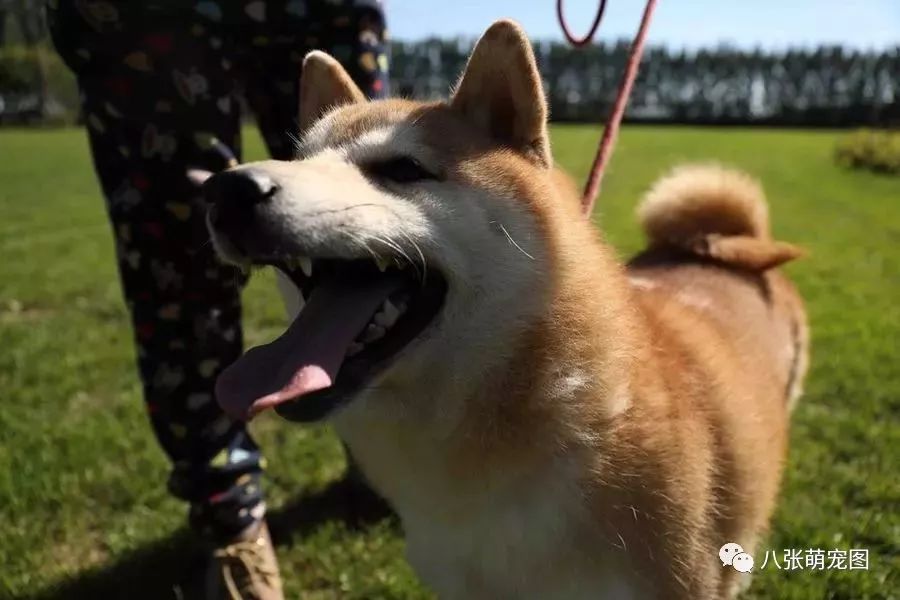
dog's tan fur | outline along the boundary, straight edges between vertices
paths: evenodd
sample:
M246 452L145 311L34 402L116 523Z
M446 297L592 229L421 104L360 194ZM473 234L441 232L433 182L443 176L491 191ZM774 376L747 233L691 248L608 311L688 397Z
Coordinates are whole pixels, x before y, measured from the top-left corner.
M716 555L722 543L739 542L752 555L772 513L786 450L789 408L798 396L806 364L807 333L801 299L785 277L771 268L800 254L795 247L771 240L765 203L759 186L744 175L712 166L678 170L652 188L638 212L649 237L649 248L624 268L581 213L574 186L553 169L542 88L528 41L517 25L505 21L494 24L479 42L450 103L423 104L404 100L364 103L337 62L313 52L304 64L301 161L289 164L257 163L290 192L282 211L310 254L360 255L342 232L351 231L354 240L390 237L443 272L450 284L445 306L436 323L332 421L373 484L393 504L404 522L410 560L421 577L445 598L730 598L746 576L723 566ZM391 152L411 153L442 180L414 186L375 185L360 175L360 163ZM327 220L306 206L333 205Z

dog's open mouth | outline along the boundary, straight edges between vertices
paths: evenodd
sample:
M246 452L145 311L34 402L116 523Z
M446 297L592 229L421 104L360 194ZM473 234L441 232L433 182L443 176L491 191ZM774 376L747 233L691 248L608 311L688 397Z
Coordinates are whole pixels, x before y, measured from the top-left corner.
M393 260L374 260L313 259L299 258L259 261L282 270L303 293L306 301L302 311L284 333L273 342L250 350L220 375L216 385L217 400L234 417L249 418L264 409L274 407L281 416L293 420L308 421L320 419L361 390L376 375L391 364L400 352L420 336L436 318L443 304L447 285L440 273L431 269L425 274L410 267L402 268Z

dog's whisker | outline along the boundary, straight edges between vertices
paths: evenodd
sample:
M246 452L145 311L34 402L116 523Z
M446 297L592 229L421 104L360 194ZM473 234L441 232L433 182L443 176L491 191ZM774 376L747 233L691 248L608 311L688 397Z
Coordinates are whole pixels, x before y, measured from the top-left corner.
M418 277L421 273L417 264L399 244L393 241L376 235L372 235L371 238L376 241L383 243L396 252L407 261L407 262L416 272Z
M495 221L491 222L496 224L504 234L512 245L528 258L533 261L535 260L534 256L533 256L525 250L516 242L502 223Z
M427 261L425 255L418 244L407 232L400 230L400 233L417 252L421 261L422 268L421 277L421 283L424 284L427 278Z
M356 235L351 233L350 236L358 246L368 253L374 260L378 260L382 257L376 251L372 249L363 236Z

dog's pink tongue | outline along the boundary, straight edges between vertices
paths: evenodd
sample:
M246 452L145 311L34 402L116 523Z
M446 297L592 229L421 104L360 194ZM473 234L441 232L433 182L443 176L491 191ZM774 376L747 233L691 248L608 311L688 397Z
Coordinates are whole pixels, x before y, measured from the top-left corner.
M216 395L218 403L231 416L242 419L250 418L260 411L331 386L336 377L348 348L387 296L401 285L401 280L385 277L371 278L348 273L317 286L300 314L283 334L271 343L253 348L222 372L216 383Z

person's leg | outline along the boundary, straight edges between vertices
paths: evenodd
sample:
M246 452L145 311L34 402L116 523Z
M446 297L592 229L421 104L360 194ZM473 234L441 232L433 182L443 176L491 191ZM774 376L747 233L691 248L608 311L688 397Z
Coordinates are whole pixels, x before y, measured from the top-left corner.
M142 28L108 3L79 3L62 0L50 4L48 13L55 44L78 77L95 167L104 194L115 240L122 286L131 317L137 348L137 360L149 416L156 436L174 466L169 486L173 494L190 502L190 523L195 529L221 545L262 519L264 508L259 482L261 466L260 453L241 422L232 421L220 410L213 396L214 383L221 370L241 355L240 291L246 279L240 272L215 260L197 187L185 176L188 166L217 171L228 166L212 145L216 138L239 153L239 117L230 76L202 31L183 22L177 30ZM103 4L104 11L93 11L90 7Z
M239 62L245 96L255 116L261 133L273 158L284 160L294 157L293 137L298 134L297 119L299 107L299 81L302 61L306 53L314 49L324 50L339 60L367 96L371 98L382 98L388 94L388 64L385 19L382 2L375 0L308 0L299 11L297 2L271 2L267 4L266 20L260 21L245 16L239 35Z

